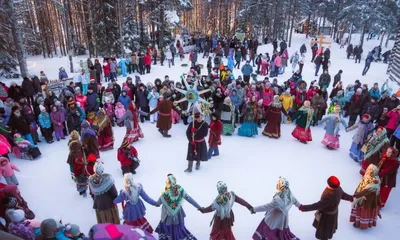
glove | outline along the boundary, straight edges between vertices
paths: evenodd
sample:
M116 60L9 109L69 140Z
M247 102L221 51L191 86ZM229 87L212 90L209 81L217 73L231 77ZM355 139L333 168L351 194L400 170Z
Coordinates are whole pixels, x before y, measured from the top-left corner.
M302 204L299 206L299 210L302 211L304 210L304 208Z
M195 146L197 144L193 141L192 141L189 143L193 146Z
M193 127L191 129L192 134L193 133L195 133L197 129Z
M350 200L350 202L353 202L354 201L354 197L352 196Z

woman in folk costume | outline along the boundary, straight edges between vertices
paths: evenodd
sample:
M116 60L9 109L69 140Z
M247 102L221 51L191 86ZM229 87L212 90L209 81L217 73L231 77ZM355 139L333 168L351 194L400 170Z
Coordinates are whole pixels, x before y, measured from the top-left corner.
M390 145L390 141L387 137L386 130L385 128L379 127L372 136L367 142L365 147L364 158L361 165L360 174L363 175L370 164L377 166L382 157L382 156Z
M84 150L86 156L93 155L97 157L95 158L100 158L99 148L98 144L97 135L95 131L91 128L89 122L85 120L84 120L81 125L81 132L82 130L81 136L81 140Z
M114 204L122 203L124 224L125 224L137 227L152 234L153 231L152 228L145 217L146 213L146 208L143 203L142 199L152 206L157 206L157 202L150 198L144 190L143 186L139 183L134 182L132 173L124 174L124 183L125 181L124 189L120 191L118 197L113 200Z
M113 133L112 124L109 117L104 110L104 109L100 108L98 112L94 122L93 123L93 127L97 130L99 149L101 151L105 151L113 149L114 142L114 138Z
M251 211L252 207L249 203L238 196L233 192L228 191L227 186L224 182L220 181L217 184L218 195L211 205L209 207L199 210L203 213L209 213L215 211L215 213L212 221L213 225L212 230L210 234L210 240L222 240L220 239L229 240L236 240L232 232L232 228L234 221L234 215L232 209L233 205L235 202L245 207Z
M297 208L301 205L293 195L289 187L289 182L285 178L279 177L276 188L277 188L277 191L270 203L253 208L253 212L266 212L264 219L260 223L253 236L253 240L262 240L266 239L271 240L295 240L299 239L290 231L289 225L289 211L294 204Z
M221 145L221 141L222 123L219 119L219 118L218 114L214 112L211 116L211 122L209 128L210 128L210 132L208 141L209 145L208 154L208 159L210 159L215 156L219 156L219 150L218 146Z
M363 230L373 227L377 226L377 216L381 217L379 212L381 204L379 193L380 187L381 182L379 176L379 169L375 164L370 164L367 169L363 178L360 182L355 192L354 196L355 200L353 204L353 207L351 212L350 221L354 223L353 226L359 228Z
M227 96L224 100L224 102L221 108L221 120L223 125L222 128L222 134L225 135L230 136L234 133L235 129L234 127L235 109L234 105L232 103L230 98L228 97Z
M76 182L77 191L82 195L86 196L88 174L86 170L86 160L82 144L80 140L79 132L73 130L70 134L68 146L69 146L69 153L68 157L67 162L70 166L72 177Z
M383 208L384 207L386 203L392 188L396 187L396 181L397 173L399 166L399 160L397 159L398 151L397 149L390 147L389 147L384 155L378 165L379 171L379 176L381 180L380 195L381 204L381 208Z
M251 137L257 135L258 135L258 129L257 124L258 120L261 115L261 111L260 113L256 100L255 102L255 96L254 96L252 97L251 97L249 102L246 105L244 113L244 121L240 128L239 127L238 134L240 136L244 136Z
M158 201L157 206L162 205L161 219L155 231L155 232L159 234L159 240L196 240L197 238L193 236L185 226L184 219L186 215L182 207L183 202L184 198L186 200L197 209L201 211L201 208L197 202L189 196L183 188L179 185L177 183L175 176L171 174L168 174L166 182L166 186L164 191Z
M311 131L310 127L314 112L310 105L310 101L306 100L303 105L292 117L292 121L296 121L296 126L292 133L292 136L297 139L302 143L307 144L308 141L312 141Z
M120 219L117 205L114 204L113 201L118 195L112 176L109 174L104 173L104 167L102 163L98 162L94 166L94 175L89 176L89 185L90 189L94 196L93 199L94 199L93 208L96 212L97 223L107 223L120 224Z
M281 131L282 113L287 117L287 113L283 107L283 106L278 95L275 95L273 100L268 107L266 113L265 112L267 123L262 134L271 138L280 138L281 134Z
M333 113L323 118L319 123L320 124L326 122L325 128L324 128L326 132L324 138L321 143L329 149L332 150L338 149L340 147L339 142L339 136L340 124L342 124L347 129L347 125L344 119L341 117L340 112L340 107L336 106Z
M351 147L349 151L349 154L352 159L357 162L361 162L364 158L364 154L361 150L362 147L366 141L369 134L370 133L374 130L374 125L371 121L371 116L368 114L364 114L362 118L362 119L352 126L348 128L346 128L346 132L353 131L351 130L357 129L357 131L355 135L354 135L352 139L353 141Z
M127 109L125 113L118 121L118 123L125 122L126 132L124 139L128 139L130 143L135 142L139 140L139 138L144 138L144 136L141 129L139 125L138 116L137 110L134 102L132 100L129 104L129 109Z
M341 201L342 200L353 202L353 197L343 191L343 190L340 186L340 182L338 178L334 176L332 176L327 179L327 186L323 192L319 201L315 203L308 205L300 205L299 210L303 212L315 211L315 218L312 225L316 228L315 238L322 240L327 240L332 238L338 227L338 208Z

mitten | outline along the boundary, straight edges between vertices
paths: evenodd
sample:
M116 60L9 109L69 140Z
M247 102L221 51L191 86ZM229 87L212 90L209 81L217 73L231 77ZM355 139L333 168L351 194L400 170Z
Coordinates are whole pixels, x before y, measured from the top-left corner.
M189 143L193 146L195 146L197 144L193 141L192 141Z
M299 206L299 210L302 211L304 210L304 208L302 204Z

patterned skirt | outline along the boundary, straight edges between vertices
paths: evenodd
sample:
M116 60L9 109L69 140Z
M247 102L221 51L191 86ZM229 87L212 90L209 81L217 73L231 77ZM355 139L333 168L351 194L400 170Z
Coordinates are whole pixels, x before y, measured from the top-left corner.
M124 221L124 224L127 225L134 226L139 228L143 230L148 232L149 233L153 233L153 230L151 226L148 222L146 218L144 216L143 218L133 221Z
M113 136L102 136L100 135L98 139L99 149L101 151L105 151L113 149L114 144L114 140Z
M144 138L144 135L139 125L137 126L139 127L132 129L127 129L126 134L124 138L125 139L127 139L129 143L131 143L135 142L139 140L139 138Z
M97 223L107 223L120 224L120 221L118 209L117 205L114 205L114 207L109 209L103 210L96 210L96 213Z
M339 137L337 136L331 135L326 133L324 137L324 138L321 143L325 146L330 148L333 149L338 149L340 147L339 142Z
M258 128L256 123L254 122L246 122L242 124L238 131L238 135L241 136L245 136L250 137L258 135Z
M289 227L282 230L278 229L273 229L273 230L265 223L264 218L261 222L253 235L253 240L300 240L290 231Z
M159 240L197 240L197 238L192 235L186 228L183 221L178 224L174 225L174 224L170 225L166 225L164 222L160 221L160 222L155 231L155 232L159 234Z
M361 146L360 146L357 144L353 142L349 151L349 154L351 158L355 161L360 162L364 159L364 154L361 150Z
M312 141L311 130L310 128L307 128L307 130L299 126L296 126L292 133L292 136L300 141L308 142L306 141Z
M379 207L373 208L365 208L357 206L351 210L350 222L353 222L355 227L357 227L364 230L372 227L376 227L377 223L377 217L379 213Z
M232 123L223 123L223 127L222 132L223 135L233 135L233 134L235 130Z

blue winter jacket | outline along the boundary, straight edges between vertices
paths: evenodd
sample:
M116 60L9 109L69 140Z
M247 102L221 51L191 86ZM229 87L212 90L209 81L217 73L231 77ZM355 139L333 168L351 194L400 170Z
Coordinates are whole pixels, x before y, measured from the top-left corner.
M50 114L48 112L42 113L44 112L40 113L38 118L40 126L43 128L50 128L52 124L51 121Z
M83 111L82 107L78 107L78 109L80 112L80 121L83 122L86 118L86 114L84 110Z
M345 102L350 102L351 97L353 96L355 92L352 90L350 90L346 92L344 98Z
M93 92L93 93L87 95L87 106L86 108L87 112L97 112L100 106L100 100L98 94Z
M235 108L236 112L239 108L241 104L241 99L239 95L238 96L237 91L236 89L232 89L232 90L229 96L233 105L235 106ZM232 91L236 91L236 95L234 95L233 96Z
M149 92L147 98L149 101L149 107L152 108L156 108L158 103L159 95L160 94L158 92L154 92L156 93Z
M234 62L232 56L229 55L228 58L228 64L227 62L228 69L230 69L232 71L234 67Z
M243 75L246 76L250 76L253 72L253 67L249 64L245 64L242 68L241 70Z
M131 101L130 97L128 95L124 96L121 94L118 99L118 102L122 102L121 103L124 107L127 111L129 107L129 104Z
M54 239L61 240L72 240L72 238L69 238L64 234L65 228L61 228L56 234L56 238ZM82 238L76 238L76 240L82 240Z
M64 79L68 78L68 76L66 72L64 71L60 71L59 74L59 79Z
M398 126L393 134L396 138L400 139L400 125L398 125Z
M377 90L373 88L372 87L369 91L370 96L373 97L377 97L375 98L380 99L381 95L380 91L378 88Z
M347 124L343 118L339 117L339 121L340 122L336 122L336 118L338 117L336 114L332 114L325 117L321 120L320 119L319 124L326 122L325 128L326 134L337 136L340 128L339 127L339 123L340 123L346 128L347 128Z

